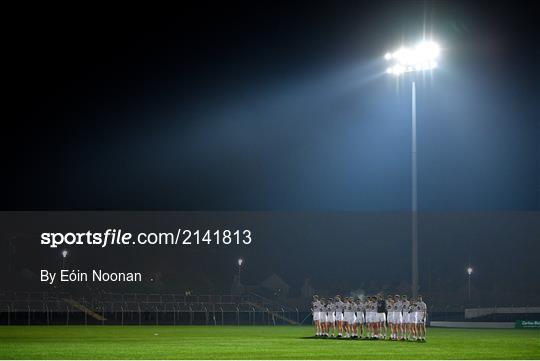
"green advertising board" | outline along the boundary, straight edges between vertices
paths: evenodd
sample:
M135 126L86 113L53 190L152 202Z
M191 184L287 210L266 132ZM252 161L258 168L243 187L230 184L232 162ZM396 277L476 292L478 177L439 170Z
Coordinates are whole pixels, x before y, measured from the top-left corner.
M538 320L517 320L515 326L517 328L540 328L540 321Z

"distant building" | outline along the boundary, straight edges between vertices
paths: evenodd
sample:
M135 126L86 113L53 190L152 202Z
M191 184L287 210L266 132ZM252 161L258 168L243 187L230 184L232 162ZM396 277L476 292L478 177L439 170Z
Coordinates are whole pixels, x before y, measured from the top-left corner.
M290 287L284 280L274 273L268 277L261 283L261 287L265 290L267 295L271 295L272 297L281 298L287 297L289 295Z

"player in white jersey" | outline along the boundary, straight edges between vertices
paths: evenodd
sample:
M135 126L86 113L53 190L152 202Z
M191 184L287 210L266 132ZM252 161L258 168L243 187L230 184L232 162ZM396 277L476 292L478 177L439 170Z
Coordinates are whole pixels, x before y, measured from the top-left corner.
M363 302L364 315L365 335L366 338L370 338L371 324L371 308L370 310L371 304L371 296L366 296L365 300Z
M320 336L324 337L325 336L326 324L326 301L324 298L320 298L321 307L319 323L320 324L321 332Z
M364 330L365 314L364 316L365 306L365 301L363 301L359 296L358 298L354 304L356 313L355 322L353 328L354 338L362 338Z
M334 337L335 336L337 332L336 328L335 311L335 300L331 298L329 301L327 305L327 328L328 336Z
M375 338L376 333L377 331L376 327L378 322L377 313L377 298L374 296L370 296L366 305L366 313L367 335L368 338Z
M324 313L323 311L324 319L324 326L325 324L324 336L329 337L330 333L330 329L332 321L331 311L332 307L331 303L331 299L327 299L324 306Z
M317 295L314 295L313 298L312 305L313 321L314 323L316 336L322 336L323 332L322 330L321 323L322 310L323 306Z
M380 316L378 312L378 303L379 299L378 296L373 296L372 299L372 326L373 338L375 339L379 338L379 330Z
M401 298L399 295L395 295L394 298L394 305L393 309L394 313L394 339L396 340L401 339L399 338L403 336L402 329L403 320L402 311L402 303ZM400 334L401 331L401 336Z
M357 303L354 297L351 297L350 300L351 307L352 317L353 322L349 324L349 326L351 334L351 338L357 338L357 328L358 330L357 319L356 314L358 307Z
M350 297L346 299L346 302L344 314L344 323L346 335L347 339L349 337L354 337L353 328L355 324L355 306L353 298Z
M321 299L322 306L321 310L320 323L322 331L322 335L320 336L326 337L328 336L327 317L327 308L328 300L326 299Z
M409 313L410 301L408 300L406 295L401 296L402 304L402 311L403 321L401 329L402 333L401 340L405 340L409 338L410 334L410 320Z
M331 336L332 328L335 324L334 309L334 301L332 298L328 299L328 303L326 305L326 328L327 336L329 337Z
M423 301L422 296L418 296L416 304L416 311L417 315L416 322L416 332L420 341L425 341L426 337L426 329L427 309L427 305Z
M395 312L394 308L395 304L394 298L393 296L389 296L386 300L386 308L388 311L388 315L386 318L388 322L388 327L390 330L390 340L395 340L394 336L396 332L395 331Z
M410 302L409 309L409 325L410 331L409 340L416 341L417 339L416 325L417 321L417 315L418 317L416 310L417 306L416 305L417 300L413 297Z
M335 325L337 328L337 333L338 331L337 337L341 339L343 331L344 315L344 308L345 304L342 300L340 295L336 295L334 304L335 308Z
M349 297L348 302L349 300L349 308L347 311L347 316L348 320L347 321L349 324L349 333L351 337L354 337L354 333L353 330L354 326L356 323L356 306L354 302L354 298L353 297Z
M388 323L390 330L390 340L397 340L399 331L401 315L401 304L399 295L392 297L391 295L387 301L388 317Z
M344 297L343 300L344 305L343 308L343 330L344 336L345 338L349 338L351 333L349 329L350 312L351 308L350 302L348 297Z

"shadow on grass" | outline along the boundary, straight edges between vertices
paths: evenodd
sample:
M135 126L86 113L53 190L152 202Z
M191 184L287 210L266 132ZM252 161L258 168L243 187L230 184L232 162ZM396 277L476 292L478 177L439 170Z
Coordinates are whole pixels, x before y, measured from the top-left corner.
M329 337L309 336L306 336L298 338L301 339L316 339L320 340L339 341L356 342L361 341L366 342L364 341L377 342L384 342L407 343L424 343L427 341L421 340L423 341L418 340L414 341L406 340L399 340L383 339L379 339L357 338L348 338L340 337L342 338L334 337Z

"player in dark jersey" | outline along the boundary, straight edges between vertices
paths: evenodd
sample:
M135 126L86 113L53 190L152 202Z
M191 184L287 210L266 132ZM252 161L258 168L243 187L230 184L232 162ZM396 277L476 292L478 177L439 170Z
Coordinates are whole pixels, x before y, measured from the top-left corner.
M377 297L377 325L376 323L377 331L377 337L380 338L385 339L387 334L386 319L387 305L383 295L379 294Z

